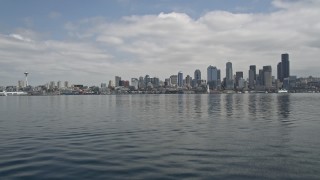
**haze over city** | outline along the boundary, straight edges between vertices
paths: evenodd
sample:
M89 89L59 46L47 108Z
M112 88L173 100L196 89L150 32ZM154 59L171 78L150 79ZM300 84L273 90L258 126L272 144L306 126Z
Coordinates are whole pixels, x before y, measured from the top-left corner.
M195 68L205 72L209 65L217 66L225 77L225 63L229 61L233 63L234 71L244 71L244 77L248 77L249 65L253 64L259 67L270 65L274 71L282 53L290 53L291 73L298 76L320 76L319 70L320 26L320 1L316 0L295 1L279 0L268 1L260 0L244 1L181 1L133 1L127 0L83 2L73 0L69 1L25 1L5 0L0 2L0 85L13 85L24 78L24 72L30 72L29 76L30 84L37 85L59 80L95 85L112 80L118 75L125 79L147 75L164 79L181 70L185 75L193 75ZM275 70L272 75L276 76Z

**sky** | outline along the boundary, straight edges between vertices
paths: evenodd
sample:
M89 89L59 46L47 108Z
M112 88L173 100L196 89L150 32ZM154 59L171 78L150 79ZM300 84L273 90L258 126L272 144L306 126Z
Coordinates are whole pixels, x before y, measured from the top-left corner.
M229 60L233 65L233 72L242 71L247 79L249 65L257 65L257 70L266 65L271 65L276 78L276 64L281 60L281 53L289 53L290 61L291 75L304 76L320 76L320 0L314 0L190 0L94 0L90 1L78 0L30 0L26 1L16 0L0 0L0 86L17 85L18 80L23 80L25 71L30 73L28 77L29 83L34 86L46 84L51 81L68 81L72 84L99 85L120 76L125 80L129 80L133 77L145 76L158 77L163 80L168 77L181 71L186 75L194 76L194 71L199 68L202 73L202 78L206 80L206 70L209 64L221 69L222 76L225 76L225 65Z

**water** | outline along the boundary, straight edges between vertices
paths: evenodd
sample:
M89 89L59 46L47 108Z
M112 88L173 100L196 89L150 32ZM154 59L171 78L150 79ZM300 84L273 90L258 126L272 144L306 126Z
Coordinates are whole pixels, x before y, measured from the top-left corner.
M287 95L273 94L226 94L224 95L132 95L104 96L65 96L31 97L0 97L0 179L320 179L320 109L320 94L291 94Z

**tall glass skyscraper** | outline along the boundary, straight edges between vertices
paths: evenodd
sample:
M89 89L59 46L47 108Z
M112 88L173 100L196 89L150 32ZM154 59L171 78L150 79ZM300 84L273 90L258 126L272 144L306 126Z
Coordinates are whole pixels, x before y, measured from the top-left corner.
M183 74L180 70L180 72L178 72L178 87L183 87Z
M194 78L196 81L201 80L201 71L198 69L196 69L194 73Z
M289 54L285 53L286 54L282 54L281 57L281 71L282 77L281 75L281 80L282 82L284 78L288 78L290 75L289 57Z
M226 89L230 90L234 89L234 85L233 74L232 64L231 62L227 62L226 65Z

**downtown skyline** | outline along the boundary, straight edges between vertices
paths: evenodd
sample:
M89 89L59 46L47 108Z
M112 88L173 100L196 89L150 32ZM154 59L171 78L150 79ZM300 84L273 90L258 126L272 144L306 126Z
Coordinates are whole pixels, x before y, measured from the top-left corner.
M44 3L40 1L32 1L25 3L14 1L1 1L0 42L0 85L11 85L24 78L23 72L30 72L29 77L31 85L43 84L49 81L67 81L81 84L96 85L113 79L116 74L124 79L128 79L146 74L164 79L180 71L185 75L193 76L195 69L200 69L203 74L209 65L215 66L221 70L221 76L225 78L225 63L231 61L233 66L233 72L242 71L244 77L248 77L248 66L254 64L258 68L268 65L272 66L273 75L276 76L277 64L280 60L279 54L290 53L290 73L299 77L314 76L320 76L318 69L320 26L318 22L320 15L320 2L315 0L299 1L275 0L271 1L227 1L223 3L218 1L201 1L197 3L177 1L172 2L160 1L153 3L145 1L116 1L84 3L71 1L67 3L52 1ZM42 7L40 10L34 7ZM86 11L80 11L85 7ZM202 79L206 79L204 73Z

